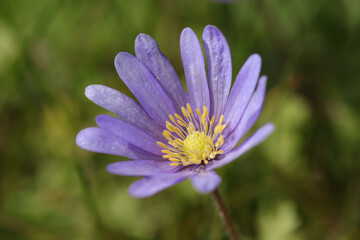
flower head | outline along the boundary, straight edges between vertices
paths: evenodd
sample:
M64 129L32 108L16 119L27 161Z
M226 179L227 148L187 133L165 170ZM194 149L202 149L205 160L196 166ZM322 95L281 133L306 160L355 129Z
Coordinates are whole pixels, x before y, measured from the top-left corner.
M140 104L120 92L102 85L91 85L86 88L85 95L91 100L102 107L116 114L119 118L108 115L99 115L96 120L98 126L82 130L78 135L76 141L79 146L90 151L124 156L133 160L113 163L107 168L110 173L127 176L145 176L130 186L129 193L135 197L148 197L189 177L195 188L201 193L213 192L222 180L213 170L231 162L247 151L261 142L273 131L274 127L271 123L266 124L239 145L235 147L256 121L261 111L265 95L266 76L260 77L261 57L256 54L250 56L238 74L230 93L232 74L230 50L225 38L217 28L209 25L204 28L203 41L207 62L207 73L200 43L191 28L183 29L180 39L180 49L188 90L187 94L183 88L179 78L170 63L162 53L154 39L145 34L138 35L135 41L136 57L126 52L119 53L115 59L115 67L120 77L135 96Z

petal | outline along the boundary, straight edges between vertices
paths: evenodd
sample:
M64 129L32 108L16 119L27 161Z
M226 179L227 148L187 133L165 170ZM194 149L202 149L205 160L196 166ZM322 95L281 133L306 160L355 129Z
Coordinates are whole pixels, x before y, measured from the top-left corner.
M258 118L261 112L263 104L265 97L266 87L266 83L267 79L266 76L260 77L259 83L256 90L253 95L238 125L232 132L225 137L225 142L221 149L226 152L233 148L237 143L247 132L252 126Z
M226 121L227 126L224 131L224 134L231 132L234 128L238 124L245 109L253 93L259 78L260 71L261 65L261 59L259 55L253 53L247 60L241 69L239 73L236 78L235 82L230 93L229 98L226 104L224 114Z
M179 172L179 167L170 166L171 162L166 160L165 161L147 160L134 160L132 161L124 161L113 163L107 166L107 171L114 174L118 175L129 176L144 176L165 175L174 175L178 170Z
M108 154L112 154L126 157L134 159L147 159L162 160L162 158L160 157L144 151L138 148L124 140L107 130L101 128L94 127L85 129L79 132L76 138L76 142L78 146L86 150L96 152Z
M161 152L162 148L156 143L158 140L144 131L138 128L133 125L115 117L108 115L100 115L95 118L98 126L111 132L118 136L129 143L130 143L139 148L156 155L161 156L162 154Z
M221 182L221 179L218 174L217 174L213 171L205 171L196 176L191 177L191 181L196 190L200 193L204 194L212 192L218 187Z
M221 167L235 160L243 154L263 141L274 131L274 126L272 123L268 123L256 131L253 135L248 138L241 144L236 148L230 152L225 155L225 157L215 162L215 160L213 165L210 166L206 169L213 169Z
M118 175L129 176L146 176L169 177L187 177L196 175L200 173L200 167L197 165L181 166L183 165L175 166L171 166L172 161L164 160L133 160L131 161L122 161L110 164L107 167L107 171L114 174Z
M224 109L228 96L231 84L232 75L232 71L231 56L229 47L225 38L221 32L214 26L209 25L205 27L203 34L203 42L207 60L208 76L210 91L210 97L211 107L210 116L215 116L215 122L217 122L221 114L223 114Z
M204 60L201 47L199 42L194 32L189 28L185 28L182 32L180 38L180 47L182 60L186 79L188 88L190 103L193 108L197 108L202 109L203 105L206 105L211 110L210 101L209 90L207 82Z
M145 67L141 61L132 55L126 52L121 52L116 56L115 60L115 64L117 72L120 77L135 96L144 108L147 113L156 121L162 126L165 127L165 123L168 119L169 114L174 114L176 111L173 104L171 100L166 93L159 83L154 77L150 71Z
M128 191L131 196L138 198L142 198L149 197L171 186L181 182L185 180L187 178L185 177L145 177L135 182L130 186Z
M150 36L145 34L139 34L135 41L135 47L136 57L141 60L144 65L152 72L153 76L157 79L168 95L174 104L177 110L177 112L181 112L181 107L186 105L189 101L186 93L177 74L171 64L168 60L163 54L160 50L158 45L154 39Z
M111 88L101 85L91 85L85 88L85 95L92 101L98 105L114 113L121 118L126 121L143 130L149 131L153 135L160 139L163 139L162 132L162 128L146 113L144 109L131 98L120 92Z

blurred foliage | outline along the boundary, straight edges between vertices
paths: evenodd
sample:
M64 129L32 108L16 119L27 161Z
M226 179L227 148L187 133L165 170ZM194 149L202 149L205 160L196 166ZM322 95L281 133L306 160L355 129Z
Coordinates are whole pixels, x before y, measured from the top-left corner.
M0 3L0 239L60 239L226 239L226 235L209 196L196 193L188 180L148 199L133 199L127 193L127 187L135 178L112 176L105 171L106 165L120 159L117 157L87 152L77 147L74 140L78 131L94 124L94 116L107 112L87 100L83 94L85 87L90 84L103 84L132 95L118 77L113 65L114 56L121 51L134 52L133 43L137 34L144 32L154 37L179 74L184 79L178 43L181 30L189 25L200 37L205 24L215 24L227 38L232 52L234 76L251 53L258 52L263 58L262 72L269 77L268 93L263 112L256 127L268 121L274 122L277 128L268 140L219 172L223 179L220 189L244 239L277 240L360 239L360 126L360 70L360 0L301 0L241 0L228 5L205 0L191 1L147 0L77 1L5 0Z

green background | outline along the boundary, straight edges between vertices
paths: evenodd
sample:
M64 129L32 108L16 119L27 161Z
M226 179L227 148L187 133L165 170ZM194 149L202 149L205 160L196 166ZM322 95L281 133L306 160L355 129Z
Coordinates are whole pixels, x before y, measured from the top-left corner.
M127 187L137 178L114 176L106 172L106 165L122 159L116 156L86 152L75 144L75 136L81 129L95 125L95 115L108 112L89 101L84 95L84 88L91 84L104 84L133 96L117 76L113 63L114 56L121 51L134 53L133 44L138 33L147 33L155 38L183 81L184 77L179 49L179 36L183 28L191 27L200 38L206 24L216 25L227 38L232 54L234 77L250 53L258 52L263 58L262 73L268 76L267 96L263 111L254 129L271 120L277 129L269 139L234 162L217 171L223 180L220 190L244 240L335 240L360 239L360 92L360 0L243 0L227 5L204 0L141 0L121 1L5 0L0 2L0 240L34 239L81 239L227 239L224 227L216 212L210 195L199 195L188 180L147 199L133 199L127 193Z

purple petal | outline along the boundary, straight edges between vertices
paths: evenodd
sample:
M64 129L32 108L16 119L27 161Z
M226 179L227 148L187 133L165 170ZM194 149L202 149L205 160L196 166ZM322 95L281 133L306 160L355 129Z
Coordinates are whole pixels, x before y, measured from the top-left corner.
M163 139L162 132L162 128L147 114L143 108L132 99L124 94L111 88L101 85L91 85L85 88L85 95L92 101L98 105L114 113L121 118L126 121L143 130L149 131L153 135L160 139Z
M116 56L115 61L115 66L119 76L124 82L130 90L135 96L144 108L147 113L156 121L162 126L165 127L165 123L168 119L169 114L174 114L176 111L173 104L171 100L166 93L159 83L154 77L151 72L147 69L141 61L132 55L126 52L121 52Z
M224 131L225 135L233 130L235 126L237 126L246 107L253 93L259 78L260 71L261 65L261 59L259 55L253 53L247 60L241 69L239 73L236 78L235 82L230 93L229 98L226 104L224 114L226 121L227 126Z
M243 154L263 141L272 133L274 129L274 125L272 123L268 123L256 131L253 135L248 138L241 144L236 148L230 152L225 155L225 157L217 161L212 165L206 168L210 170L221 167L235 160Z
M135 41L135 47L136 57L141 60L146 67L151 71L154 76L159 82L166 92L171 99L178 112L181 112L181 107L184 106L189 102L188 97L184 89L181 84L180 80L177 74L168 59L164 56L160 50L158 45L154 39L148 35L144 34L139 34Z
M180 165L176 166L171 166L172 161L166 160L133 160L131 161L122 161L114 163L108 165L107 170L111 173L119 175L130 176L146 176L169 177L187 177L196 175L200 173L200 167L197 165L184 166Z
M221 178L213 171L205 171L203 172L202 172L198 175L191 177L191 180L193 185L198 192L204 194L212 192L218 187L221 182Z
M232 75L232 71L231 56L229 47L225 38L221 32L214 26L209 25L205 27L203 34L203 42L205 51L207 58L208 77L210 89L210 97L211 107L210 116L215 116L215 122L217 122L221 114L223 114L224 109L228 96L231 84Z
M128 191L131 196L138 198L142 198L149 197L171 186L181 182L185 180L187 178L185 177L146 177L144 178L139 180L135 182L130 186Z
M259 83L256 90L253 95L238 125L232 132L225 137L225 142L221 149L226 152L233 148L237 143L247 132L252 126L260 115L265 97L266 87L266 83L267 79L266 76L260 77Z
M209 90L207 82L204 60L201 47L199 42L194 32L189 28L185 28L182 32L180 38L180 47L182 60L184 68L185 75L187 83L190 101L192 108L198 108L202 110L204 104L211 110L210 101Z
M179 167L170 166L171 162L167 160L162 161L152 160L135 160L131 161L123 161L110 164L107 168L107 171L114 174L126 176L148 176L163 175L161 176L170 175L174 175L178 170L179 172Z
M158 140L144 131L138 128L133 125L115 117L108 115L100 115L95 118L98 126L111 132L128 142L139 148L156 155L161 156L162 154L161 152L162 148L156 143Z
M86 150L96 152L108 154L112 154L127 157L133 159L145 159L162 160L162 158L160 157L144 151L127 142L116 135L107 130L101 128L94 127L85 129L79 132L76 138L76 142L78 146Z

